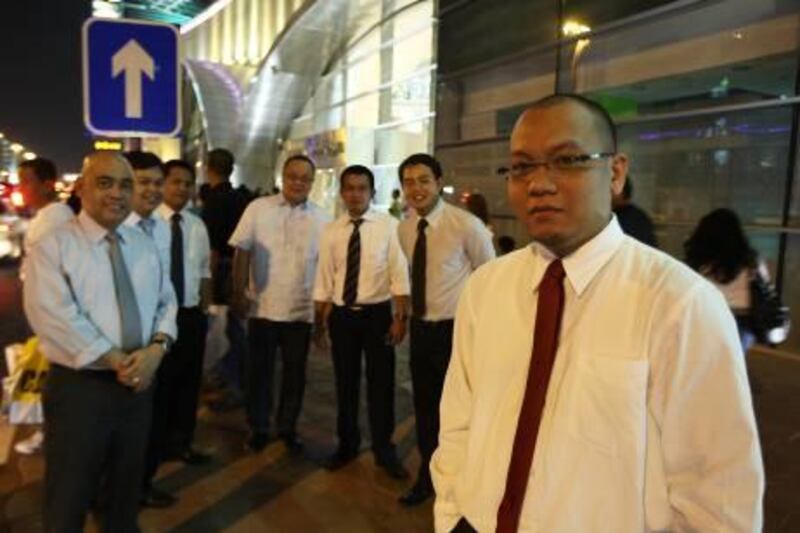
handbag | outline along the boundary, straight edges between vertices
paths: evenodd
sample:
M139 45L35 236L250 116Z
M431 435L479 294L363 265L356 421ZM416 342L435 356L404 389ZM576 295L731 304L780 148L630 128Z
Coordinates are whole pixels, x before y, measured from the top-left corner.
M790 325L789 308L783 304L779 295L772 285L756 267L750 281L751 304L750 309L750 324L758 342L771 345L776 345L785 341L788 336Z

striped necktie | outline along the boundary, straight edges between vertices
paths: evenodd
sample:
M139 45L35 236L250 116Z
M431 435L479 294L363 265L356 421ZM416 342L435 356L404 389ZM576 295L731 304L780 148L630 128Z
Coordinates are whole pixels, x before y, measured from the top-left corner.
M155 220L151 218L141 218L138 223L139 225L147 236L152 238L155 224Z
M351 306L355 304L357 300L358 286L358 281L360 269L360 249L361 245L360 236L360 225L365 221L362 219L351 220L354 227L348 242L346 272L345 281L343 291L343 301L346 306Z

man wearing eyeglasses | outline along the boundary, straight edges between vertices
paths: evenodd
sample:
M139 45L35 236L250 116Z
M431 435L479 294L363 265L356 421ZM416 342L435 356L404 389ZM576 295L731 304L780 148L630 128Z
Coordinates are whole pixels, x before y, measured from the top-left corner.
M296 434L296 424L302 405L313 314L312 290L318 257L320 236L330 217L308 198L314 180L315 166L312 160L303 155L293 155L283 165L283 185L281 194L255 200L246 209L230 240L230 245L235 248L233 274L233 311L240 318L249 317L248 334L250 347L247 364L247 411L251 434L248 446L254 452L260 452L268 443L273 401L273 390L276 353L280 349L283 365L282 381L275 425L279 436L291 452L301 451L302 443Z
M649 531L653 530L758 531L762 524L763 467L745 368L733 318L719 292L677 261L624 235L611 212L611 194L622 190L628 167L628 157L617 152L615 126L606 112L595 103L575 95L555 95L540 100L522 114L511 135L511 165L504 171L509 202L535 242L482 268L470 278L460 298L455 320L454 347L441 402L441 432L431 468L436 494L435 513L436 531Z

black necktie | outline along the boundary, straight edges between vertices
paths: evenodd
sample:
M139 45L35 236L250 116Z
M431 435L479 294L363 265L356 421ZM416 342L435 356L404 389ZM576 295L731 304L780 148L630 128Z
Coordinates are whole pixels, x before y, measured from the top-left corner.
M171 279L176 295L179 306L182 306L184 302L184 292L185 288L184 275L183 242L183 238L182 229L180 223L183 217L178 213L174 213L171 218L171 228L172 232L171 247L171 267L170 269Z
M423 218L419 220L417 228L417 237L413 253L412 264L412 312L414 317L421 319L424 317L426 306L426 272L427 246L425 230L428 225L427 220Z
M351 221L354 227L348 242L346 273L343 294L344 305L353 306L357 302L358 282L360 267L360 235L359 226L363 223L363 219L357 219Z

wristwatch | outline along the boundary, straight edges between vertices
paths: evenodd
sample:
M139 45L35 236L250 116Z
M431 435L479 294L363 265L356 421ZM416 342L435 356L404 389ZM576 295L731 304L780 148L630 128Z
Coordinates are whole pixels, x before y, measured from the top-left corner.
M162 334L155 334L151 339L151 344L157 344L161 346L165 354L171 349L172 344L172 340L168 335Z

